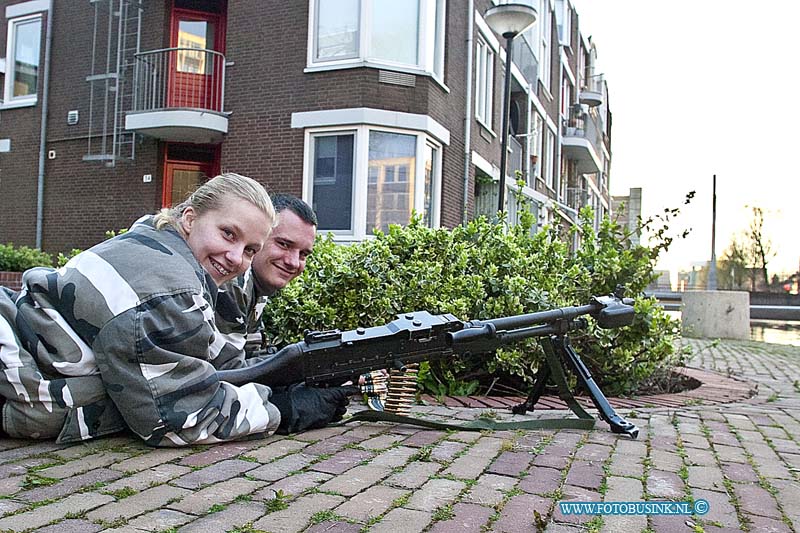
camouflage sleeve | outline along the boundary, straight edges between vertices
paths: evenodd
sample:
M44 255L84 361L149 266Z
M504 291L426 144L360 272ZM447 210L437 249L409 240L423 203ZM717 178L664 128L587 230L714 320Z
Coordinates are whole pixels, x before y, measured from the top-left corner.
M129 427L149 444L159 446L177 446L233 440L248 435L275 431L280 421L280 415L276 407L268 401L271 394L269 387L257 383L237 387L219 380L213 363L227 344L214 328L214 311L206 300L197 294L181 293L155 297L116 317L102 328L93 345L102 377L108 391Z

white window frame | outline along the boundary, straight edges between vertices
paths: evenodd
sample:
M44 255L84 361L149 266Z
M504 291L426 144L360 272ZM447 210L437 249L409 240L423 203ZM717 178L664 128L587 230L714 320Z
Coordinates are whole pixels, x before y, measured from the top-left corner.
M424 157L426 144L434 148L435 158L434 167L435 171L431 192L431 226L436 228L440 227L442 174L442 144L434 138L422 131L387 127L367 124L307 128L304 133L303 199L313 206L314 174L314 142L317 137L338 135L355 134L354 147L352 212L350 230L330 230L320 226L317 230L323 234L332 234L335 240L347 242L360 241L372 237L372 232L366 228L368 189L369 147L369 132L384 132L415 136L415 176L413 209L420 214L424 205L424 182L425 178Z
M37 85L36 90L33 94L21 96L13 97L13 87L15 70L14 66L14 62L17 28L21 24L25 24L38 19L41 40L44 33L43 17L41 13L35 14L22 16L14 18L8 19L7 24L7 38L4 85L3 90L3 99L1 104L3 109L19 107L33 106L37 104L38 100L38 87L42 73L42 64L39 65L39 72L37 75Z
M446 0L418 0L418 25L417 60L415 64L410 64L372 57L371 53L370 30L373 17L371 2L367 0L358 0L359 12L357 49L354 56L345 58L323 59L316 59L317 39L316 31L317 25L317 5L321 0L309 0L309 13L307 59L306 72L311 72L347 68L370 67L430 76L446 90L444 68L446 17ZM428 34L431 24L435 24L432 40ZM431 2L434 15L433 21L427 16L431 9ZM433 47L433 53L429 53L431 47Z
M550 0L541 0L540 18L536 24L541 27L539 32L540 38L539 48L540 52L539 65L539 78L548 94L551 94L551 84L552 76L551 72L552 62L552 28L551 7Z
M492 124L494 100L494 84L495 58L496 54L487 40L481 34L476 40L476 45L475 76L476 80L475 99L475 117L478 122L489 131L492 132Z
M555 141L555 134L548 126L545 130L543 138L543 150L542 159L543 163L542 168L542 176L548 189L554 191L554 179L555 159L554 155Z

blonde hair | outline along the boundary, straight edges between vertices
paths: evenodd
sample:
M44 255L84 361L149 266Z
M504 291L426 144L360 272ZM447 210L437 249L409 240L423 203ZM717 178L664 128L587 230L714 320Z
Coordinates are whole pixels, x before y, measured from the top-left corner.
M236 173L226 172L211 179L199 187L183 202L171 208L165 208L155 215L155 228L162 229L169 225L183 233L181 226L178 222L186 208L192 207L199 217L208 211L222 209L226 200L233 198L237 198L246 200L261 210L267 217L273 227L276 221L276 215L273 205L267 192L261 184L251 178Z

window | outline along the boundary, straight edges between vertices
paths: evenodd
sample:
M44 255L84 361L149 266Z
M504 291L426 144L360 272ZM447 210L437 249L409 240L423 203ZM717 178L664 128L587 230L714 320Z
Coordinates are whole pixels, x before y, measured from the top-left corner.
M309 132L307 145L309 149L307 190L310 194L310 201L318 217L320 231L333 233L344 238L363 239L377 229L387 232L390 224L408 224L413 210L420 214L425 224L432 227L438 225L438 192L441 173L440 145L421 132L379 128L363 125L347 130L325 130Z
M550 0L541 0L541 9L539 10L540 18L536 23L541 27L539 32L540 38L540 79L545 89L551 93L551 61L552 48L551 44L552 24L550 6Z
M340 68L364 66L371 66L431 74L438 80L443 80L444 48L445 0L311 0L308 63L311 69Z
M26 105L36 104L39 75L42 20L41 14L31 16L21 17L9 20L8 24L7 57L5 63L4 98L5 105L13 104Z
M490 46L481 38L477 38L476 72L476 108L475 115L477 120L491 131L492 125L493 98L494 76L494 53Z
M544 137L542 160L542 176L548 188L552 190L554 187L554 133L547 127Z

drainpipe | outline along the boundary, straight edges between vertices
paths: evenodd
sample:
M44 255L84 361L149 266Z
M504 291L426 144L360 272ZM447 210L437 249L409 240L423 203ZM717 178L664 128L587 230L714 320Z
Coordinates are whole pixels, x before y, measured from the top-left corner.
M40 250L42 246L43 221L44 199L45 163L48 100L49 86L50 56L51 51L52 35L53 3L50 0L47 10L47 16L44 67L43 72L40 139L39 155L38 162L37 195L36 234L35 247Z
M473 61L473 48L474 4L473 0L468 0L467 5L468 10L466 47L467 53L466 76L466 84L464 134L464 165L463 188L462 217L462 224L466 225L468 213L469 187L469 181L471 158L472 89L473 85L472 79Z

